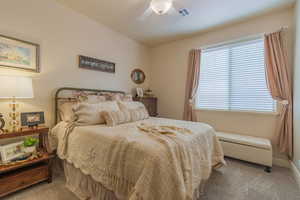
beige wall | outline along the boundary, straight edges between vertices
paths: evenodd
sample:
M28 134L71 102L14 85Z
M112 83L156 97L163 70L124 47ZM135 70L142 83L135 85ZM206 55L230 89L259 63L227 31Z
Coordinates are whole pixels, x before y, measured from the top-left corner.
M40 44L41 48L41 73L30 73L0 68L0 74L20 75L33 77L33 84L35 96L34 100L20 100L21 104L20 111L45 111L47 124L52 124L53 120L53 104L54 106L53 96L57 88L67 86L74 87L121 90L128 92L136 86L130 79L131 70L138 67L143 69L146 73L147 79L144 86L149 85L148 60L148 49L136 42L95 22L90 19L71 10L53 1L45 0L2 0L0 8L0 34L18 38ZM111 61L116 63L116 73L114 74L100 72L81 69L78 68L77 57L80 54ZM8 101L0 100L0 110L7 118L8 105Z
M295 15L296 21L297 30L296 31L295 54L295 58L294 77L294 154L295 152L294 159L295 163L299 170L300 170L300 4L299 0L298 0L297 5L295 9L296 11Z
M181 119L183 111L185 84L186 80L188 57L188 52L193 48L199 48L205 46L239 38L277 30L284 25L289 27L287 35L290 55L292 55L293 23L293 9L289 8L275 13L249 20L245 22L229 26L193 37L188 39L177 41L151 49L151 66L150 70L151 80L151 86L154 92L158 96L159 102L159 110L160 116ZM257 136L274 139L274 133L276 122L276 115L258 114L253 113L237 112L200 111L198 113L199 121L208 123L218 130L228 131L241 134Z

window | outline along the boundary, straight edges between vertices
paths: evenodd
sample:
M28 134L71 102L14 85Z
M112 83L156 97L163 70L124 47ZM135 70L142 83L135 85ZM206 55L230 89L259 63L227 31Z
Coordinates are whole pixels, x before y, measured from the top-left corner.
M266 84L264 61L264 43L263 38L258 38L253 40L233 43L207 49L202 52L200 74L200 79L196 102L196 107L202 109L224 110L237 111L247 111L276 112L276 103L272 98Z

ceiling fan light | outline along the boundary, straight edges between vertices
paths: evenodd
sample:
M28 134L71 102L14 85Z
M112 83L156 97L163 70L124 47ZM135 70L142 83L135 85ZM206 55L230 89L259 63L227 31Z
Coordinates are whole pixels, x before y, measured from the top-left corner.
M157 14L160 15L166 14L170 9L172 6L172 0L152 0L150 4L151 9Z

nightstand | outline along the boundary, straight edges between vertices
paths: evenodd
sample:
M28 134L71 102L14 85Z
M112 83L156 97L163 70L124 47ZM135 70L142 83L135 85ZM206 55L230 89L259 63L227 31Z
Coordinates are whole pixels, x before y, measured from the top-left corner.
M148 111L150 116L155 117L158 115L157 108L157 98L155 97L134 97L133 100L136 101L142 102L145 106Z
M16 163L12 164L2 165L0 163L0 197L4 196L19 190L41 182L46 180L49 184L52 180L51 161L54 155L47 153L46 143L49 130L49 128L43 127L31 129L24 129L21 131L10 133L0 134L0 140L3 139L15 138L17 137L35 135L39 135L39 143L38 152L40 152L40 156L37 158Z

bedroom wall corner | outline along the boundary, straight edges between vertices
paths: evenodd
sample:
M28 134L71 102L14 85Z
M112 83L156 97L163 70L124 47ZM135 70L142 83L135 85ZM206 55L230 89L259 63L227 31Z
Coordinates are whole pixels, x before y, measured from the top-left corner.
M114 90L121 90L127 92L131 92L137 85L132 82L130 77L131 71L135 68L141 68L145 72L147 77L146 81L142 86L146 88L149 84L149 48L119 33L114 31L103 25L62 5L55 1L37 0L28 0L24 1L14 0L2 0L0 10L0 34L40 44L41 49L40 56L41 73L31 73L15 70L11 70L0 67L0 74L10 75L29 76L33 78L33 86L35 98L31 100L20 100L20 112L41 111L45 111L46 125L53 125L54 121L54 94L57 89L61 87L73 87L103 89ZM114 62L116 63L116 74L87 70L78 68L77 57L80 54ZM6 121L9 110L8 105L9 101L0 99L0 111L5 115Z

